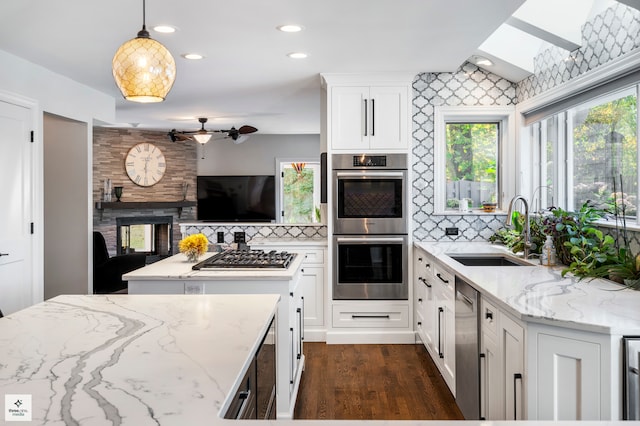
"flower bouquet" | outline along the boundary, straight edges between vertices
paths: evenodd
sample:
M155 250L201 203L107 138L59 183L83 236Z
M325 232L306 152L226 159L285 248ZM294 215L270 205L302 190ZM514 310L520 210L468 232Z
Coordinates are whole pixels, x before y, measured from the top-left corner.
M179 242L179 248L180 252L186 254L187 258L190 262L196 262L201 255L207 252L209 242L206 236L202 233L198 233L186 237Z

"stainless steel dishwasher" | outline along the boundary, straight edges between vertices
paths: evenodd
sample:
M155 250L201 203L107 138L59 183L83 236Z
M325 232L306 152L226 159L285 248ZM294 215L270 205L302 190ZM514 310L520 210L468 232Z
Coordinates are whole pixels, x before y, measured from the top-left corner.
M466 420L478 420L480 416L479 339L479 310L478 305L479 299L477 290L456 276L455 281L455 326L456 402Z
M640 420L640 336L626 336L622 338L623 350L623 420Z

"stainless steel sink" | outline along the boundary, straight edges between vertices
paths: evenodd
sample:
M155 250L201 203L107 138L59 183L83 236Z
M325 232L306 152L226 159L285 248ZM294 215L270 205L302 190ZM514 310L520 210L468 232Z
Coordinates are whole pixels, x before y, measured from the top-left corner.
M530 263L521 259L509 256L497 254L460 254L452 253L447 255L461 264L468 266L534 266Z

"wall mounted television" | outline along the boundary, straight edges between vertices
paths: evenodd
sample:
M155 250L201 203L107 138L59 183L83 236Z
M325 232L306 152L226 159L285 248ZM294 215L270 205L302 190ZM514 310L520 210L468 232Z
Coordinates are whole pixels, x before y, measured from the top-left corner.
M223 222L274 222L276 218L275 197L275 175L253 175L251 176L197 176L197 219L202 221Z

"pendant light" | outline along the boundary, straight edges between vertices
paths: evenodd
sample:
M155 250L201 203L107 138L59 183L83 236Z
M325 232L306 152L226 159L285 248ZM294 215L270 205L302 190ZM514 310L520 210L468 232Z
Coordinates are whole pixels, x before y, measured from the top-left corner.
M142 29L138 32L137 37L122 44L115 54L112 61L112 70L115 81L125 99L136 102L144 103L159 102L163 101L173 85L176 74L176 64L170 52L160 43L150 38L149 33L146 29L145 18L145 0L143 0L143 22Z

